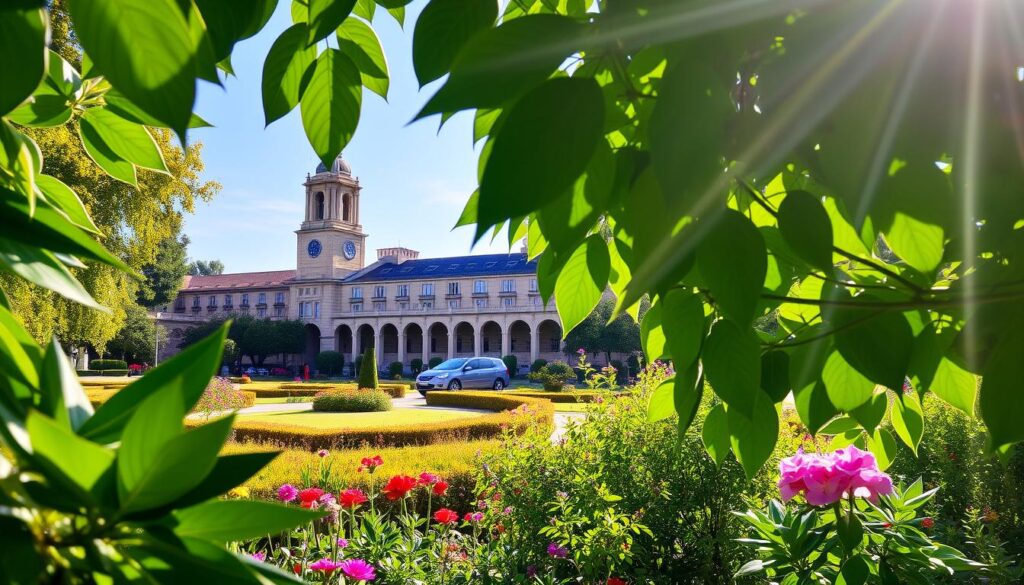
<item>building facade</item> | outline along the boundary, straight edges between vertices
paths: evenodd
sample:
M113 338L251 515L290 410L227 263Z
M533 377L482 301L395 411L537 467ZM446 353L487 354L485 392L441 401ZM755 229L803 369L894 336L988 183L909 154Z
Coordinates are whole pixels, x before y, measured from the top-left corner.
M262 318L302 320L306 325L306 351L290 359L312 364L318 352L332 350L343 353L348 364L370 347L375 347L380 369L397 360L408 369L414 358L428 364L432 358L515 355L522 370L537 359L564 359L561 342L562 330L553 301L545 305L538 292L535 262L528 261L525 252L440 258L419 258L419 252L401 247L376 249L376 260L367 265L365 244L367 235L358 220L361 185L341 156L327 169L321 164L305 181L305 217L297 232L297 268L290 270L187 277L174 302L159 313L158 324L169 333L159 352L165 358L177 351L185 330L194 323L232 314L247 314Z

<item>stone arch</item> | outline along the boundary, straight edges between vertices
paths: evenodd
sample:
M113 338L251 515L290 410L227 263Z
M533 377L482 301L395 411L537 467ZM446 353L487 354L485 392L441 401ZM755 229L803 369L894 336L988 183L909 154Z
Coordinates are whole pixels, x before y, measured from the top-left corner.
M346 361L352 352L354 340L352 330L350 326L346 324L341 324L335 328L335 344L336 350L344 356L345 356Z
M530 325L526 321L520 320L516 320L511 323L508 328L509 344L509 350L512 355L516 356L517 360L520 365L527 366L531 365L532 347L532 331Z
M503 332L501 327L496 321L487 321L480 327L481 347L481 354L485 356L496 357L502 357L503 347Z
M473 325L468 322L464 321L459 323L453 328L454 342L454 357L469 357L475 354L475 333Z
M363 355L369 348L374 347L375 341L374 337L375 332L371 324L365 323L358 327L356 331L357 351L357 355Z
M435 357L439 357L443 359L448 359L449 331L448 326L441 322L435 322L428 326L427 340L428 338L428 361Z
M314 196L314 215L315 219L319 220L323 220L325 216L325 197L323 191L318 191Z
M352 207L352 195L349 193L344 193L342 196L342 220L348 222L352 221L351 211Z
M386 367L390 363L398 360L399 342L398 330L395 324L387 323L381 326L379 332L381 346L379 349L378 361Z
M562 355L562 330L561 326L557 321L550 319L546 319L539 322L536 328L536 339L540 356L549 360L553 358L560 359L564 359Z
M412 359L418 358L422 359L423 352L424 334L423 327L419 324L414 322L406 325L403 330L405 339L405 355L406 361L411 363Z
M303 354L303 359L304 363L309 365L311 371L315 369L315 359L320 351L321 333L319 328L313 324L305 324L305 350Z

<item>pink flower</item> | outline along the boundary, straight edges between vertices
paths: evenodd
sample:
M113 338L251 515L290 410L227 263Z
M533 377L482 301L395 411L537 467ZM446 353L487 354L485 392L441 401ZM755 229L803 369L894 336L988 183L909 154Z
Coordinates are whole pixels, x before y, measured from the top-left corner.
M290 484L285 484L280 486L277 492L278 498L283 502L292 502L298 495L298 490Z
M809 504L819 506L832 504L848 494L877 501L878 496L893 493L892 478L880 471L873 455L854 446L850 446L826 455L816 454L805 454L801 449L794 455L780 461L780 478L778 484L783 501L787 501L801 492Z
M361 460L361 464L356 471L361 472L366 468L372 475L377 467L383 466L383 459L379 454L372 457L363 457Z
M328 456L329 452L325 449L320 449L317 453L318 457L323 458Z
M440 479L437 475L428 472L424 472L419 475L419 479L418 481L420 485L432 485L437 483Z
M347 540L348 539L341 538L337 538L336 542L338 549L343 549L347 548L348 544L349 544Z
M338 563L326 558L324 558L310 564L309 568L314 571L328 574L332 573L340 567L341 567L342 563Z
M376 576L374 568L372 565L361 559L348 559L340 563L339 566L344 574L350 578L359 581L370 581L374 580Z
M552 542L547 546L547 552L551 557L556 558L564 558L567 556L568 552L567 548L560 546L556 543Z
M473 512L471 513L467 512L463 518L465 522L479 522L483 520L484 515L480 512Z
M260 562L264 562L266 559L266 553L261 551L260 552L252 553L250 556L254 559Z

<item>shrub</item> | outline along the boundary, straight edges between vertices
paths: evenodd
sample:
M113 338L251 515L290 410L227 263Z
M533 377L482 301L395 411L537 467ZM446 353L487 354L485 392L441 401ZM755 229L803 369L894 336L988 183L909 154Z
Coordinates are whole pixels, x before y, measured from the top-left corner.
M251 389L260 398L289 397L306 397L313 396L324 390L354 390L359 387L354 383L290 383L254 383ZM392 383L378 384L378 388L394 398L401 398L405 396L408 389L408 384Z
M410 363L410 368L414 376L422 371L423 371L423 363L422 359L418 358L413 358Z
M243 408L251 407L255 404L256 398L256 393L251 391L245 391L241 391L243 398Z
M400 379L403 373L404 369L403 362L395 361L390 363L388 367L389 373L391 379Z
M229 379L232 383L239 384L252 384L252 379L246 375L234 377L229 377Z
M589 403L598 402L609 397L617 397L622 394L605 391L579 390L565 391L554 393L546 391L523 389L512 389L502 393L508 395L545 399L555 403Z
M112 369L108 370L79 370L76 372L79 377L102 376L127 376L129 371L126 369Z
M435 368L444 361L442 358L436 356L432 358L431 357L428 363L429 369L431 369Z
M358 384L359 388L364 389L378 389L378 373L375 352L375 348L371 347L364 353L362 362L359 369Z
M128 370L128 365L126 361L117 359L95 359L90 362L91 369L96 371L115 370Z
M506 355L501 358L505 365L508 370L510 376L515 376L518 372L518 358L514 355Z
M392 406L391 397L382 390L331 390L318 394L313 401L313 410L320 412L381 412L391 410Z
M321 372L329 376L335 376L341 374L344 364L344 358L342 354L336 351L322 351L316 356L315 361L317 369Z
M530 373L529 379L542 383L545 390L552 391L560 391L567 383L576 379L576 373L573 368L564 362L556 361L543 366L536 372Z
M213 377L193 409L193 412L203 414L207 418L214 413L223 411L236 410L250 406L254 403L256 395L254 392L247 392L236 389L228 379L220 377ZM252 395L251 402L247 397L248 393Z
M538 359L533 361L530 367L530 373L534 373L538 372L547 364L547 360L543 359Z

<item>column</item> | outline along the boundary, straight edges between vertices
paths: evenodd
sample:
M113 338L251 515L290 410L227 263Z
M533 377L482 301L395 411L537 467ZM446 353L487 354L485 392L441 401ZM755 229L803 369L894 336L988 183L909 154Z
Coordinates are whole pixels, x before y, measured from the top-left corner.
M480 326L474 330L474 355L479 357L482 353L482 340L483 328L484 327Z
M401 362L404 366L405 362L406 340L406 335L404 329L399 329L398 336L397 361Z
M427 369L430 359L430 339L429 326L425 324L421 326L422 336L422 343L421 347L422 353L422 360L424 369Z
M449 328L448 333L447 354L446 359L452 359L455 354L455 328Z
M357 358L359 354L358 351L357 335L354 329L352 335L351 355L349 363L353 365L353 377L358 376L358 372L354 370L354 366Z
M381 342L380 328L376 328L374 331L374 343L375 355L377 363L378 369L381 369L383 361L383 348Z
M538 359L539 343L539 328L536 324L529 327L530 355L531 365Z
M501 330L501 353L502 357L512 354L510 349L511 341L511 324L507 324L507 328Z

